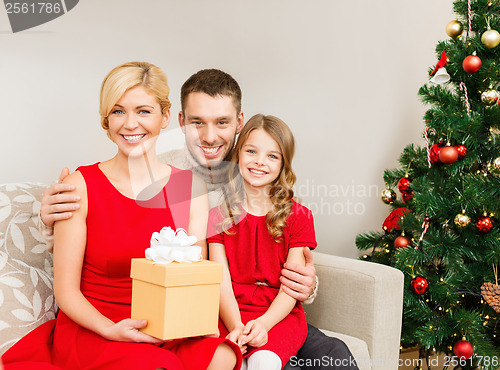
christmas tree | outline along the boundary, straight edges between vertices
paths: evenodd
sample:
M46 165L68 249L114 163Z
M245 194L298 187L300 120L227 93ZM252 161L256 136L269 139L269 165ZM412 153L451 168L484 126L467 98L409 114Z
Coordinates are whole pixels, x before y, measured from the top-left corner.
M500 264L500 99L500 0L460 0L453 3L457 19L445 25L449 39L439 42L436 47L437 64L429 68L430 81L420 88L419 94L423 102L429 106L424 118L425 126L423 130L426 146L408 145L400 156L401 168L385 171L384 178L387 185L380 198L393 209L380 232L371 232L356 236L356 243L359 249L368 252L362 258L396 267L404 273L405 279L402 347L419 346L421 357L429 358L434 351L455 357L445 365L458 365L457 368L476 368L497 369L500 365L500 288L496 269ZM400 201L395 191L396 186L401 194Z

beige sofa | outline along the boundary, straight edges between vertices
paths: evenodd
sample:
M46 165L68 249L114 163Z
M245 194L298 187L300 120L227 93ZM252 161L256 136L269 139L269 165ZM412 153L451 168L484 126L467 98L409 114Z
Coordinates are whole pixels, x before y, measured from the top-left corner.
M386 266L319 253L315 253L315 263L320 282L318 296L312 305L305 305L308 321L330 335L339 337L346 342L358 363L360 369L397 369L401 324L403 276L400 271ZM55 317L57 309L52 292L52 255L46 251L43 239L37 229L40 202L46 185L32 183L0 184L0 355L13 345L19 338L42 323ZM323 361L334 361L334 359L319 359Z
M342 339L348 346L356 360L360 370L389 370L398 368L401 328L402 320L403 286L404 278L402 272L394 268L379 264L329 255L315 252L314 257L316 270L320 281L317 297L311 305L304 305L308 323L322 329L326 334Z

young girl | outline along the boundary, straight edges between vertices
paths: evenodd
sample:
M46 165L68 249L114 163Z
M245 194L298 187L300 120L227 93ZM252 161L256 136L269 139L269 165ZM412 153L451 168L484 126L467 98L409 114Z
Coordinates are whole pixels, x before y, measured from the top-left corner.
M259 114L250 119L241 132L236 145L229 176L229 193L225 205L211 210L209 218L208 238L210 259L222 263L224 267L224 275L221 290L220 316L224 325L220 327L221 334L239 344L246 355L248 369L281 369L304 343L307 333L307 324L301 304L286 294L280 287L280 273L284 263L304 264L303 248L316 248L313 219L310 210L292 200L295 175L290 165L294 154L294 138L288 126L278 118Z

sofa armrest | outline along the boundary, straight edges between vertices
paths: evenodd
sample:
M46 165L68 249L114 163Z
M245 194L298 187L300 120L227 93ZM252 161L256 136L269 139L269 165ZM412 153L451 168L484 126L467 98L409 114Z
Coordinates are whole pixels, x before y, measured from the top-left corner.
M316 327L352 336L363 340L367 343L373 369L397 369L398 364L402 318L403 288L404 278L402 272L394 268L379 264L314 252L314 260L319 282L318 295L313 303L309 305L303 305L306 312L308 322Z

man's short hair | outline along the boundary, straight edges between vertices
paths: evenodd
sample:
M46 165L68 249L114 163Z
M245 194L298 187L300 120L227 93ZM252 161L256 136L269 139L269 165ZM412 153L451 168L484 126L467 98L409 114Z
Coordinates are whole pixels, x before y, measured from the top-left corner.
M240 87L235 79L229 74L217 69L205 69L197 72L187 79L181 88L181 105L182 111L184 111L187 97L190 93L197 92L208 94L210 96L215 97L220 95L232 97L236 110L237 114L239 114L241 110L241 105L242 95Z

